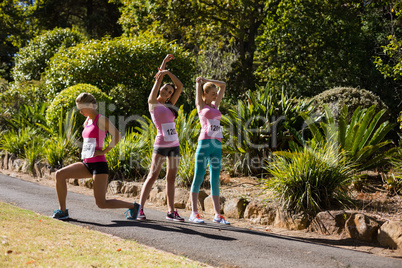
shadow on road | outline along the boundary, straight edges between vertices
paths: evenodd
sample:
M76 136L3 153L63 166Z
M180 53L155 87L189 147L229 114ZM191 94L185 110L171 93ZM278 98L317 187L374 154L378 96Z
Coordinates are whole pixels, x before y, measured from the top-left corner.
M141 228L146 228L159 231L169 232L176 232L184 234L196 235L202 236L209 239L230 241L237 240L231 237L220 235L211 234L208 232L201 232L194 229L185 227L185 226L189 224L184 223L180 223L164 221L147 220L146 222L132 221L114 221L110 224L102 224L98 223L79 220L71 218L67 220L69 222L87 226L93 226L109 228L124 227L131 227L135 226Z

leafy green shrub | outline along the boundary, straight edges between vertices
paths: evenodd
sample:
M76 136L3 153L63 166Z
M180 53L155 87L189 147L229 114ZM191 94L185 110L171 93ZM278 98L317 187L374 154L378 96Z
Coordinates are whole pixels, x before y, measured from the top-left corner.
M100 111L104 110L105 112L108 103L111 101L109 97L99 89L95 86L87 84L78 84L65 89L60 92L54 99L51 103L46 113L46 120L49 127L54 128L56 127L59 121L59 118L65 118L67 113L72 110L76 110L76 105L75 101L79 94L84 92L91 93L96 99L98 104L98 108ZM77 126L82 126L85 120L84 116L80 116L76 118L77 120Z
M138 180L143 178L147 174L148 170L148 166L149 160L144 158L149 155L147 143L147 139L143 137L140 133L128 131L125 135L119 142L115 147L106 154L106 158L108 163L110 174L110 179L133 180ZM108 140L105 145L110 141L110 136Z
M321 122L318 128L307 115L305 118L316 142L323 143L331 141L337 142L349 161L355 162L357 170L365 170L381 166L388 162L390 157L396 152L396 147L386 150L385 148L392 142L389 140L384 140L389 131L396 126L388 121L381 123L381 120L386 111L385 108L377 113L374 105L367 109L363 109L360 105L354 112L351 119L348 119L348 105L344 105L339 115L338 121L336 121L334 116L328 106L324 105L326 117L326 122Z
M45 115L46 113L47 103L37 104L39 103L35 103L29 106L25 105L21 107L18 113L14 115L12 119L5 119L8 127L17 130L23 128L29 127L36 128L40 125L46 124L46 119Z
M195 163L195 153L197 146L198 142L198 138L200 131L201 126L199 120L197 120L197 109L193 109L189 114L185 113L182 105L178 112L178 116L176 120L176 128L179 136L181 157L179 163L177 183L181 186L190 187L192 183L194 175Z
M333 116L337 119L339 117L341 110L344 106L344 105L348 105L349 109L348 118L350 119L354 111L360 106L363 108L368 108L374 105L377 112L384 109L389 109L380 98L371 92L364 89L353 88L347 87L337 87L325 91L317 95L313 98L316 103L318 107L322 109L323 105L325 104L329 107L331 111Z
M120 37L113 39L94 40L66 49L60 50L51 60L45 75L46 82L50 93L50 97L54 96L64 88L80 83L87 83L97 87L107 94L112 93L113 97L117 97L122 92L124 96L131 96L127 99L117 98L119 102L115 103L117 107L129 107L130 115L142 115L147 113L147 99L154 82L154 77L160 64L167 53L174 54L176 60L170 61L167 67L184 83L184 89L193 87L192 79L194 71L193 63L189 53L185 52L182 48L154 36L144 35L131 38ZM184 98L187 93L183 92Z
M38 131L30 127L26 127L28 128L24 128L16 130L12 129L2 134L0 142L0 149L6 151L11 154L15 156L20 157L24 156L25 152L25 149L30 142L38 133Z
M19 113L22 106L27 104L36 103L38 104L45 103L46 97L46 91L43 82L32 81L34 82L27 82L15 84L11 83L9 87L5 91L0 93L0 101L2 104L2 109L7 110L12 117L15 114Z
M79 150L77 142L77 135L78 131L76 128L76 112L69 113L71 114L66 114L64 118L60 116L57 123L57 128L49 128L46 126L42 125L43 130L45 130L51 136L45 143L44 147L43 156L48 164L53 168L60 168L70 163L74 162L78 160Z
M66 48L77 45L79 43L85 40L85 36L75 30L56 28L50 31L47 31L33 38L30 43L19 51L15 58L15 66L12 70L12 75L15 80L19 82L34 80L40 80L41 76L48 64L50 59L62 48Z
M268 158L272 151L288 149L290 141L294 140L302 143L301 136L299 132L304 122L301 113L311 114L313 108L308 101L289 97L282 91L271 87L268 85L264 87L259 87L256 91L247 93L248 101L239 100L237 106L229 109L228 114L222 116L222 125L224 129L223 151L229 154L225 159L225 168L233 171L231 175L240 174L248 174L257 175L263 173L263 160Z
M350 201L348 194L348 186L351 182L353 167L346 159L337 146L331 143L327 143L320 146L306 146L294 152L290 152L280 151L273 154L272 162L268 163L266 169L271 176L262 180L264 181L265 189L273 192L274 197L278 198L284 209L293 212L303 212L308 215L313 216L321 210L330 209L334 205L339 204L345 204Z

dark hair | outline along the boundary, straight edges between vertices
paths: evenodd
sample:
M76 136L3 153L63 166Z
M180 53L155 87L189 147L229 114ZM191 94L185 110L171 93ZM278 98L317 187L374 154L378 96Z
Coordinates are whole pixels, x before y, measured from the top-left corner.
M169 101L168 100L165 104L166 107L172 112L176 119L178 116L178 108Z

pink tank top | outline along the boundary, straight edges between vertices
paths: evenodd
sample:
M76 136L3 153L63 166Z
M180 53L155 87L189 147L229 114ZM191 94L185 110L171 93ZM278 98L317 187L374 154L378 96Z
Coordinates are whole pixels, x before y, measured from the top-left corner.
M215 105L209 106L205 104L203 109L198 112L201 125L201 132L198 140L212 139L216 139L222 142L222 129L220 125L221 113L216 107Z
M105 138L106 132L99 129L97 125L98 120L101 114L98 114L90 125L85 126L82 135L84 139L82 150L82 158L85 163L103 162L107 162L105 155L98 156L92 157L96 149L97 150L103 150L103 142Z
M159 103L154 107L154 109L150 111L152 120L154 124L157 129L157 135L155 139L154 146L157 147L175 147L179 146L179 141L175 125L175 117L173 113L166 107L163 104Z

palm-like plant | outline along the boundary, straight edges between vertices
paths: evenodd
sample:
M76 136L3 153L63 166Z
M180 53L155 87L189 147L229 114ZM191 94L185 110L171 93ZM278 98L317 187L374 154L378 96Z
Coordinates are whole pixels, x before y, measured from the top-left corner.
M320 142L331 141L338 142L340 147L344 152L346 157L351 161L355 162L358 170L366 170L384 165L396 151L395 147L384 151L387 145L391 144L391 140L384 140L389 131L393 129L396 125L387 121L381 122L382 117L386 111L385 109L375 113L375 105L366 110L359 107L355 110L349 123L348 120L348 106L345 105L342 110L337 123L328 107L324 106L326 120L319 123L319 126L312 122L312 118L304 114L304 116L315 141Z
M110 173L110 177L113 181L116 177L125 180L138 180L138 178L142 178L147 171L148 165L142 162L149 163L148 159L143 156L148 154L148 148L146 140L140 133L129 130L117 145L105 155L108 163ZM105 147L111 141L110 136L108 136L104 145Z
M300 133L297 129L302 126L303 120L299 113L311 114L313 109L310 101L300 100L288 97L285 93L267 85L266 87L260 87L254 92L249 91L247 94L249 100L245 101L239 100L236 108L229 109L228 114L222 117L222 124L224 127L224 151L229 153L228 158L232 161L237 158L247 160L240 163L236 160L232 164L240 169L240 173L260 174L262 171L262 165L254 166L250 163L257 159L266 159L273 151L288 149L289 141L294 140L300 143L302 142ZM239 153L242 157L235 157Z
M340 151L338 146L333 143L316 144L312 143L311 146L304 146L293 152L277 151L273 156L272 161L268 163L266 169L272 177L264 179L266 189L272 191L275 197L279 199L286 210L294 212L303 212L308 215L313 216L321 210L328 209L335 203L347 204L350 200L347 193L353 171L353 167L350 163Z

